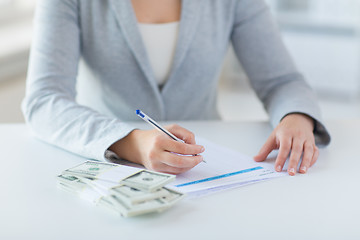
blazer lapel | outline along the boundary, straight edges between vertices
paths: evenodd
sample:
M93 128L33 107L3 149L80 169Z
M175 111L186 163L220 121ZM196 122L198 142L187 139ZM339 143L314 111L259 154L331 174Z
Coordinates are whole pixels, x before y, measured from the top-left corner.
M147 79L154 89L154 91L160 92L155 80L154 74L148 58L147 53L137 26L138 23L130 0L110 0L112 8L115 13L118 22L124 35L124 37L136 60Z
M118 22L126 40L128 45L152 88L159 104L161 115L157 119L166 119L165 103L162 95L166 92L166 89L171 88L172 82L176 81L176 75L181 64L184 60L197 28L200 17L201 10L201 6L204 0L182 0L182 9L178 39L170 75L161 93L158 86L143 43L137 25L137 20L130 0L109 0Z
M164 87L163 92L168 88L177 73L178 70L185 58L193 38L196 32L200 17L202 2L203 4L203 0L182 0L182 11L181 15L180 26L175 54L171 71L169 78Z

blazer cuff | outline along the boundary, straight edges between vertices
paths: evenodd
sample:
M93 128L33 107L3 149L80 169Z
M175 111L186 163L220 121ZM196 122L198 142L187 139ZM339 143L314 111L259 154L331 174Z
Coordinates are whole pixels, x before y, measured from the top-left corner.
M285 113L281 119L275 121L271 121L271 123L273 126L275 128L283 118L290 114L303 114L308 116L314 120L314 129L313 131L315 139L315 144L319 147L325 147L329 145L331 141L331 137L328 130L327 130L325 126L322 122L319 117L316 117L309 113L301 111L297 111L293 112L290 112L286 114Z
M314 132L315 140L315 144L320 147L325 147L329 145L331 141L331 137L329 133L325 127L320 121L313 118L315 122Z

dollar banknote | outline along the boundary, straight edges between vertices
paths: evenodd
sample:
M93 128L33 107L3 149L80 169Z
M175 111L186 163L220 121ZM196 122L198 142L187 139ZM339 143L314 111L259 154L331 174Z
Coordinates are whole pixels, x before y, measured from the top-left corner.
M146 191L152 192L158 189L175 180L175 175L173 175L145 170L132 167L109 163L92 161L88 161L84 163L72 168L63 171L63 175L77 176L82 177L98 179L107 181L112 182L119 185L123 184L129 186Z
M119 166L120 165L115 164L102 162L96 161L86 161L86 162L71 168L63 171L63 175L81 176L83 177L96 178L108 171L115 168ZM116 182L115 178L114 181Z
M123 182L125 185L144 190L144 191L153 192L171 182L175 180L175 175L171 175L167 174L154 172L146 170L137 173L123 180Z
M147 201L165 197L169 196L171 193L168 189L164 187L156 190L157 191L151 192L145 192L135 188L124 185L122 186L115 187L110 189L110 194L115 196L123 201L128 205L135 204Z
M130 217L145 214L152 212L160 212L171 207L177 202L184 197L183 193L164 187L168 183L174 180L176 176L135 168L130 168L121 169L126 166L108 163L90 161L84 163L64 171L57 178L59 187L78 196L101 206L104 206L119 213L125 217Z
M98 202L103 195L103 193L85 183L82 178L76 176L64 175L61 175L57 176L58 183L58 187L66 191L79 196L79 197L91 202L95 204Z
M165 197L155 199L142 202L135 204L130 204L126 203L123 199L117 197L116 195L106 196L100 199L98 204L109 207L117 212L121 215L125 217L131 217L145 214L153 212L161 212L173 206L173 205L184 197L184 194L182 193L170 190L168 195Z
M67 175L59 175L57 178L59 184L66 187L66 189L76 192L82 191L84 188L88 187L88 185L80 180L78 177Z

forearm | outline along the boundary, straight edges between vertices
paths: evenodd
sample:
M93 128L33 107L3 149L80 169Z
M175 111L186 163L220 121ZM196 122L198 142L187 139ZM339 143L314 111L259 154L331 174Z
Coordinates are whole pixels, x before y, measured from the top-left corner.
M119 139L127 135L133 128L122 122L117 119L113 119L100 114L88 108L79 105L75 102L69 99L57 95L56 93L49 95L42 96L38 93L34 92L33 94L29 94L23 103L23 110L27 124L35 135L39 138L45 141L82 156L93 159L104 160L104 155L105 151L108 147Z
M270 117L271 125L275 128L285 116L291 113L302 113L316 120L315 135L317 144L322 145L326 145L330 143L330 138L329 134L322 123L320 111L315 94L298 71L293 62L281 38L281 35L269 10L266 6L263 1L244 0L239 3L232 36L232 41L236 53L248 76L251 84L260 100L261 100ZM250 9L247 16L244 10L243 9Z

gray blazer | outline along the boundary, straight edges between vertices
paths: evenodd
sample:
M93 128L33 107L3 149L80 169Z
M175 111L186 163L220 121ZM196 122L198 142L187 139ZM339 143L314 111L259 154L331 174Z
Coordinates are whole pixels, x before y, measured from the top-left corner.
M234 46L235 51L249 78L253 87L269 113L272 125L276 126L285 115L295 112L307 114L317 120L316 135L317 143L328 144L330 140L329 135L320 121L320 113L314 94L295 67L280 38L279 33L263 0L183 0L178 43L170 76L164 87L160 90L154 78L154 74L137 27L137 22L130 0L40 0L38 4L35 20L35 35L32 47L27 83L26 97L23 102L23 111L28 124L36 136L52 144L89 158L104 159L104 152L110 145L126 135L135 128L126 122L139 120L134 113L134 109L141 109L157 120L207 120L220 118L216 105L217 95L218 75L226 52L230 43ZM77 78L80 83L76 89Z

